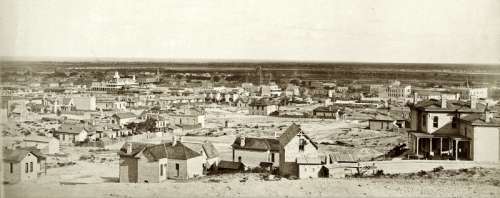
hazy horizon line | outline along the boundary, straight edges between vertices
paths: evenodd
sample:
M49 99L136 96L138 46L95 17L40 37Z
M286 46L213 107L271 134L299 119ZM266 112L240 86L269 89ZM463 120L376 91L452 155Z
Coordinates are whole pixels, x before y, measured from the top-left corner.
M500 66L500 62L496 63L486 62L469 63L465 62L387 62L365 61L344 61L322 60L306 60L284 59L248 59L226 58L215 59L211 58L143 58L133 57L127 58L119 57L121 58L113 57L50 57L42 56L38 57L10 56L0 56L0 61L23 62L91 62L95 63L104 62L126 62L133 63L137 62L146 63L306 63L329 64L420 64L424 65L428 64L453 65L481 65Z

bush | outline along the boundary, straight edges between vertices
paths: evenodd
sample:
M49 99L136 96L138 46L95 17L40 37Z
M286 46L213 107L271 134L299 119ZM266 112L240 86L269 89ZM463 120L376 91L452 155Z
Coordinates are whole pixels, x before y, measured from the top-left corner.
M79 160L93 160L94 158L94 156L92 155L88 156L90 155L83 155L81 156L80 156Z
M433 172L439 172L445 169L444 168L443 166L439 166L435 168L434 167Z
M384 176L384 171L382 170L377 170L374 175L375 176L377 177Z
M418 172L417 171L417 175L421 177L428 174L427 173L427 172L423 170L422 170Z

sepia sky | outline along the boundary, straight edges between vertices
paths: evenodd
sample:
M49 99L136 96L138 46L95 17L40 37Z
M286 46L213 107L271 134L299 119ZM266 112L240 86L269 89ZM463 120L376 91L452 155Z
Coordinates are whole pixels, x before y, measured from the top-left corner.
M96 61L100 58L177 59L216 59L310 61L370 62L421 62L444 63L500 63L500 1L496 0L273 0L67 0L0 0L0 56L15 57L45 57L88 58Z

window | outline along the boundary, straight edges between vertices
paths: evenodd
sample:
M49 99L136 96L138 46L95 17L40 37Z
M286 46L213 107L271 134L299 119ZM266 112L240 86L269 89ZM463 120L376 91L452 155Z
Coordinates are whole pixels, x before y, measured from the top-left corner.
M452 128L457 128L458 118L457 117L453 117L452 120L452 125L451 123Z
M30 172L33 172L33 162L30 162Z
M13 173L13 163L10 163L10 173Z
M304 139L299 139L299 151L304 151L304 149L306 142Z
M425 125L427 125L426 121L427 123L427 119L426 115L423 115L422 122L422 126L424 127L428 127Z
M439 122L438 124L439 118L436 116L434 116L433 119L433 127L436 128L439 126Z
M160 176L163 176L164 167L162 163L160 166Z
M275 153L271 153L271 162L274 162L275 160Z
M177 177L179 177L179 165L180 164L176 163L176 169Z
M28 170L29 166L28 168L28 163L25 163L25 173L28 173L29 169Z

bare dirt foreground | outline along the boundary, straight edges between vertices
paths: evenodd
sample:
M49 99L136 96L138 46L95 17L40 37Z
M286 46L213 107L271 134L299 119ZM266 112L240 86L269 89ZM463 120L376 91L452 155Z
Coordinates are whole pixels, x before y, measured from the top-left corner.
M155 184L122 184L118 183L98 184L72 185L46 184L29 184L9 186L5 186L5 197L18 197L22 198L35 197L157 197L498 197L500 193L500 187L489 185L479 184L463 181L425 179L421 180L397 179L378 178L368 179L314 179L298 180L262 181L253 180L256 174L247 174L246 177L251 177L246 182L242 182L237 179L231 179L217 183L209 180L198 182L171 182Z

